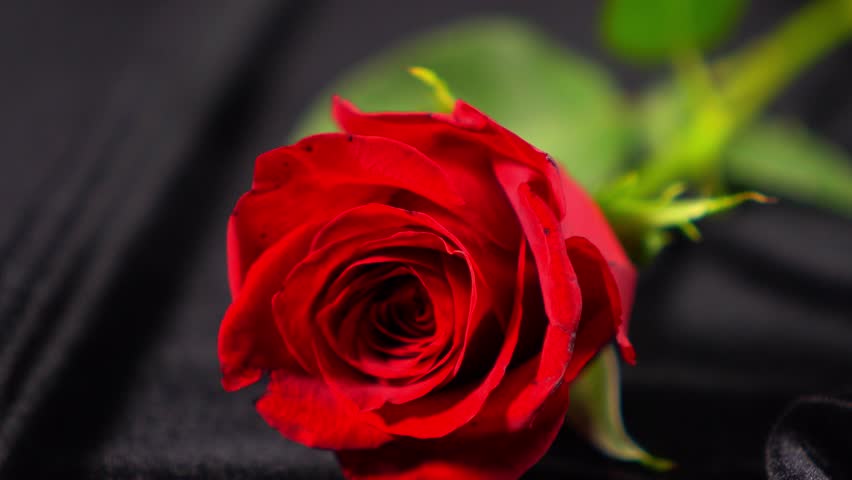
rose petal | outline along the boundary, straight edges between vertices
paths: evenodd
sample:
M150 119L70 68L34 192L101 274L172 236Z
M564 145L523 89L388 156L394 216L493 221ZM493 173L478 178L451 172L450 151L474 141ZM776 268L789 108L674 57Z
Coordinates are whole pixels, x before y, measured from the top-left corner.
M635 363L635 354L626 335L633 303L637 276L636 268L629 259L615 234L609 225L605 217L594 200L574 182L566 177L563 184L566 196L571 199L572 206L570 213L561 222L562 231L566 238L577 236L586 238L593 244L605 259L617 283L622 304L621 313L622 317L617 334L617 340L624 358L630 363Z
M583 296L583 312L575 351L565 379L572 380L582 368L615 334L626 361L635 363L635 353L632 346L626 336L626 323L623 311L623 300L620 296L620 290L618 282L600 249L585 237L570 237L565 243L568 254L575 269Z
M431 440L399 439L373 450L338 450L337 455L346 477L351 480L365 479L378 480L407 480L439 478L467 480L516 479L540 460L553 442L561 428L568 406L569 385L564 384L547 399L538 416L532 424L517 430L475 435L467 432L468 425L447 437Z
M343 130L352 133L393 138L416 148L435 161L444 169L455 188L465 199L466 207L454 209L452 214L461 218L476 231L476 237L463 239L468 246L485 238L510 251L516 247L520 231L517 223L506 221L512 210L499 186L494 179L490 164L493 154L487 143L478 142L472 137L483 134L477 132L476 125L485 126L488 121L481 116L467 115L462 109L452 115L417 113L361 113L350 103L336 97L333 102L333 114Z
M472 152L486 147L492 156L501 157L526 165L548 179L554 188L560 188L560 181L547 155L499 124L477 109L461 100L457 101L452 114L426 113L362 113L352 103L334 96L332 107L332 115L343 130L352 133L378 136L395 139L419 149L443 165L469 158ZM462 156L444 155L452 147L462 147L465 152ZM559 212L563 212L562 197L554 194L553 200L560 203L556 207Z
M548 396L560 385L572 355L582 308L582 297L575 273L568 258L558 221L547 204L525 183L521 183L516 190L507 192L512 203L516 210L536 262L545 311L548 319L538 370L529 388L523 390L513 404L509 416L519 424L526 424ZM504 185L512 185L524 178L525 171L511 164L502 163L495 165L498 178Z
M289 354L277 329L271 307L271 299L291 269L307 252L309 243L317 226L305 223L289 233L257 259L246 277L246 283L227 310L219 331L218 350L223 377L222 382L225 389L230 391L238 389L257 381L264 370L283 368L300 370Z
M236 204L228 224L227 243L229 285L234 299L238 295L248 271L260 255L290 231L305 223L323 223L345 209L375 201L383 201L390 197L391 189L366 189L362 187L344 186L337 187L332 196L318 180L308 177L295 179L282 188L265 191L253 190L243 195ZM309 202L312 208L304 208L305 202Z
M391 436L364 422L358 410L349 409L335 397L321 380L307 376L276 371L272 373L267 392L258 400L256 407L264 420L286 437L309 447L332 449L348 449L375 448L391 440Z
M329 220L347 209L372 202L388 203L398 191L410 192L450 209L456 208L464 203L439 165L412 147L391 139L340 134L323 134L305 138L294 145L271 150L257 158L253 189L239 199L229 224L229 276L232 292L238 291L246 271L257 256L286 232L307 221Z
M616 283L602 255L589 241L581 237L574 237L566 241L566 248L576 274L584 298L582 315L578 331L576 345L569 364L559 384L570 383L606 343L612 340L620 322L621 304ZM542 357L541 353L509 371L500 386L493 393L474 423L465 430L466 434L484 435L525 428L534 417L518 417L518 410L514 404L526 397L538 397L524 392L542 388L534 381Z

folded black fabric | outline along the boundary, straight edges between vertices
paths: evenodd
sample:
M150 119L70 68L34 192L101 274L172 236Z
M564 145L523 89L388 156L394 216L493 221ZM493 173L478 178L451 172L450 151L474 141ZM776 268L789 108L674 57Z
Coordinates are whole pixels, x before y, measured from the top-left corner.
M259 418L251 405L263 386L228 394L221 389L215 348L219 321L230 300L225 271L225 224L234 202L248 187L255 155L283 143L296 115L328 80L347 66L407 34L470 14L497 10L533 19L570 47L612 64L598 48L593 3L437 0L421 2L331 0L310 5L273 1L209 2L73 3L57 1L5 2L0 7L0 65L11 65L0 78L0 144L3 148L0 197L5 208L0 225L0 478L340 478L333 456L286 441ZM642 278L631 330L640 365L624 370L624 414L630 432L651 451L676 460L680 468L662 478L765 479L767 460L772 479L798 478L784 456L800 444L823 474L844 474L843 435L833 428L848 420L848 409L826 408L811 416L809 399L790 410L766 438L790 402L799 396L842 389L852 378L852 248L852 221L784 202L773 206L749 206L725 218L703 223L703 243L677 242ZM777 113L793 115L851 149L852 99L844 91L852 81L852 50L845 47L809 73L776 106ZM637 467L606 460L567 430L528 478L660 478ZM751 33L776 22L801 2L755 2L742 30ZM617 71L629 86L647 78L644 74L622 68Z
M258 77L254 70L273 45L266 40L272 28L278 29L291 8L290 2L145 2L133 6L108 2L21 2L3 2L0 24L3 73L0 90L3 169L0 183L5 213L0 224L0 333L0 464L21 452L38 456L43 438L34 439L38 446L24 442L27 433L43 420L46 407L67 418L79 415L80 404L63 402L80 374L94 378L125 374L117 365L128 366L131 359L124 348L113 352L118 358L100 357L100 361L113 363L84 373L69 373L86 341L105 326L134 332L133 322L104 306L119 303L147 268L165 286L183 276L174 257L176 245L194 249L188 231L164 244L155 240L189 218L188 226L205 216L186 209L200 206L183 189L202 181L215 181L228 161L215 148L225 149L238 139L232 127L211 139L219 122L239 111L232 108ZM144 290L124 308L142 310L161 299ZM116 334L116 342L128 339Z
M805 478L815 480L852 478L852 395L847 393L839 395L818 395L804 397L796 400L784 414L773 429L767 445L766 456L768 474L771 480L789 480Z

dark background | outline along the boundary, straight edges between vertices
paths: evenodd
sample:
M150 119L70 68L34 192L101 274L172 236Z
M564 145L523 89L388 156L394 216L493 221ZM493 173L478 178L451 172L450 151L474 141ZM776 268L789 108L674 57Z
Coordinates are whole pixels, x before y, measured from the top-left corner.
M517 14L538 24L562 43L613 68L621 85L634 91L665 73L623 67L600 48L596 31L596 1L432 0L424 2L327 0L322 2L264 1L153 0L145 2L18 0L0 4L0 347L0 478L338 478L333 455L291 444L266 425L252 409L259 387L227 395L220 387L216 347L218 324L229 301L225 270L224 230L229 209L249 184L254 156L283 142L297 115L323 86L349 66L410 33L483 11ZM624 371L624 414L630 432L651 451L676 460L681 468L660 478L765 478L767 450L774 479L799 478L797 470L839 479L851 475L852 425L848 392L852 382L852 221L788 202L772 206L747 206L724 218L703 223L703 243L678 242L643 274L631 331L640 364ZM847 45L805 74L771 107L774 112L794 116L848 150L852 148L852 49ZM607 461L567 430L529 477L633 479L657 478L638 467ZM754 1L730 48L773 26L803 1ZM786 416L781 416L796 397L801 399Z

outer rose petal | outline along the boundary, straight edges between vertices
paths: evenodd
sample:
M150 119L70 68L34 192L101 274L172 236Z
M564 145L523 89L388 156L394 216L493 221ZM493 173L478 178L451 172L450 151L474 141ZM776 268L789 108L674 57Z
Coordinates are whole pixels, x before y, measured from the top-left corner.
M450 180L466 200L466 208L453 210L453 214L462 218L477 229L480 237L487 238L509 251L516 248L520 232L517 222L506 221L511 209L498 183L494 180L490 165L492 154L487 144L470 140L472 136L482 136L474 127L484 127L487 123L484 116L468 118L459 113L459 117L439 114L413 113L362 113L348 102L335 97L333 104L333 114L343 129L351 133L380 136L395 139L416 148L437 162L447 173Z
M421 196L450 209L456 208L464 203L439 165L412 147L391 139L340 134L321 134L305 138L294 145L273 150L257 157L253 189L241 197L229 224L229 278L232 294L238 291L248 269L261 252L291 229L303 223L327 220L350 208L367 203L388 203L397 192L404 191Z
M569 387L567 383L559 387L545 402L533 423L517 430L492 433L480 436L466 434L466 427L444 438L426 441L411 439L404 439L392 442L373 450L338 450L337 455L346 477L352 480L364 479L377 480L457 479L462 480L516 479L541 459L556 437L562 425L568 409Z
M218 342L218 352L223 376L222 382L225 389L231 391L241 388L257 381L261 376L263 370L286 368L300 370L289 354L277 329L271 306L272 297L294 265L306 254L316 226L311 224L304 224L289 233L259 258L248 272L245 285L228 309L220 327Z
M605 261L598 250L587 240L581 237L573 237L565 242L567 251L575 271L584 298L583 309L574 352L562 378L559 383L570 383L602 347L611 340L620 322L621 304L616 283ZM542 358L541 353L508 372L504 380L489 398L481 413L477 418L475 432L479 434L524 428L533 417L518 414L530 409L516 406L525 399L538 397L534 392L542 388L534 380Z
M396 139L420 150L444 166L454 163L465 165L473 154L485 150L491 161L501 158L525 165L547 179L548 186L544 195L557 211L557 215L560 219L564 212L564 198L560 192L561 184L557 170L553 168L548 156L464 101L457 101L452 114L410 113L362 113L347 101L335 97L333 101L332 114L345 131Z
M272 374L267 392L256 404L257 410L268 423L286 437L310 447L333 449L374 448L392 440L391 436L364 422L358 411L349 408L335 397L321 379L277 371Z
M562 228L565 238L574 237L582 237L588 240L606 261L618 286L619 295L621 300L621 316L616 336L623 358L631 364L635 363L635 353L632 346L627 338L629 319L633 303L637 276L636 268L628 258L621 245L594 200L576 184L566 179L564 185L566 196L572 200L572 213L562 220Z
M527 423L547 397L560 385L572 355L582 310L582 297L575 273L567 254L562 236L553 213L543 200L534 193L526 183L522 183L514 192L508 192L530 245L538 271L545 311L548 321L537 372L530 387L521 391L518 398L514 400L509 414L514 425ZM506 186L516 181L513 174L522 170L505 165L505 169L498 169L498 177Z
M249 270L264 251L268 249L290 231L302 224L314 221L320 224L324 219L342 209L372 201L382 201L391 194L387 189L370 189L347 187L338 187L334 195L330 195L313 177L307 177L305 181L296 176L287 187L265 191L252 190L243 195L239 200L229 220L227 238L229 285L233 299L238 296ZM303 208L307 197L312 202L312 209Z
M566 380L572 380L589 360L615 335L627 362L635 362L635 354L632 346L626 336L626 323L624 311L624 300L621 296L621 288L611 266L596 245L584 237L571 237L566 242L566 248L577 273L584 300L584 310L574 355L566 375Z

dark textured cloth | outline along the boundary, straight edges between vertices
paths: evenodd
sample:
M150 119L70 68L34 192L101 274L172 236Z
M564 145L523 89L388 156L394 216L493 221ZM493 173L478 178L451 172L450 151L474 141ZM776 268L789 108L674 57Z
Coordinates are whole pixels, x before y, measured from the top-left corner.
M803 397L794 402L781 418L773 430L769 439L766 452L767 469L771 480L811 479L815 480L852 478L852 395L848 394L832 396L826 395Z
M287 442L261 420L251 405L261 388L226 394L220 387L215 345L219 321L229 302L225 269L224 230L230 207L249 184L254 156L282 143L295 117L324 84L348 66L407 34L482 11L517 14L536 22L567 46L613 67L621 83L633 89L658 75L619 66L599 46L594 2L434 1L420 2L330 0L312 3L270 1L80 2L18 0L0 4L0 145L0 198L4 207L0 230L0 478L340 478L332 455ZM640 365L624 370L624 413L629 430L643 446L679 462L679 468L663 478L765 478L767 467L774 480L792 478L805 471L842 478L847 472L849 408L812 395L850 387L852 373L852 221L786 202L771 206L746 206L730 216L703 223L703 243L678 242L642 275L631 331ZM773 106L774 113L796 116L847 149L852 149L852 50L846 46L807 73ZM604 459L566 430L529 478L657 478L641 468ZM773 25L801 2L755 1L735 44Z

